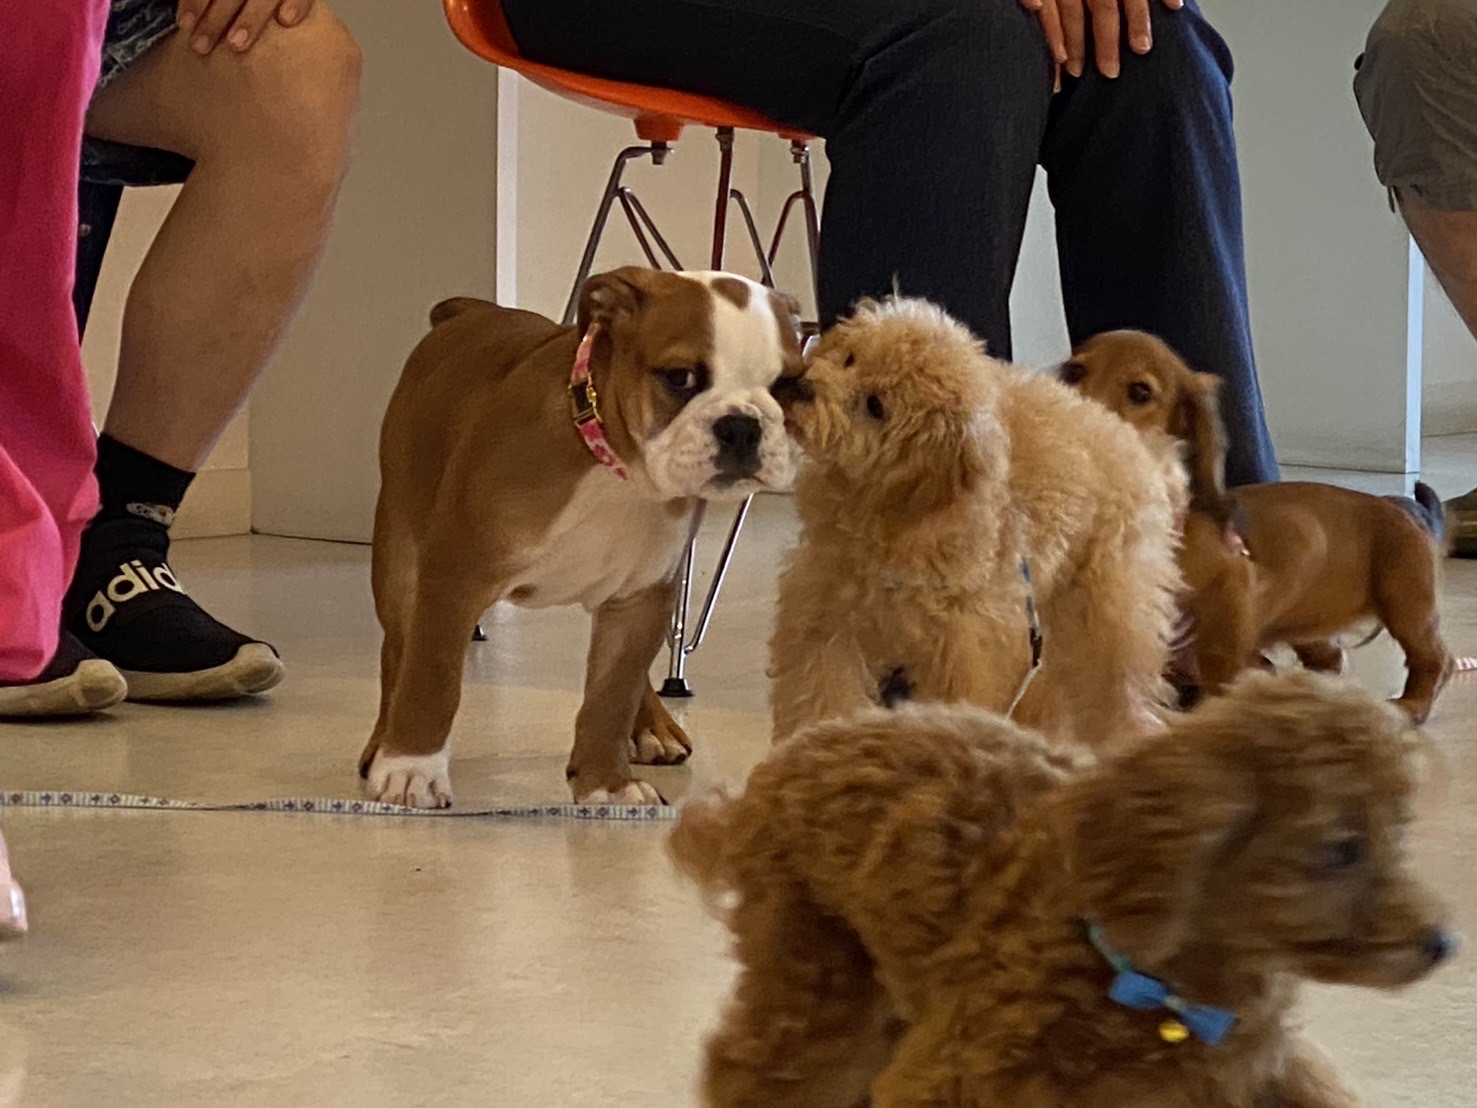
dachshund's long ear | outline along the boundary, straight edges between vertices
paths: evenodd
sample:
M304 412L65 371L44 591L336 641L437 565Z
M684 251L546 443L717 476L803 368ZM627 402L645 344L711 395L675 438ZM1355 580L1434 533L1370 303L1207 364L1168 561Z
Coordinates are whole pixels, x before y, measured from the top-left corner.
M1219 415L1218 396L1222 380L1210 374L1193 372L1183 381L1170 418L1169 433L1186 444L1186 459L1192 508L1207 513L1224 525L1230 522L1232 508L1225 488L1224 467L1226 448L1224 429Z
M1255 781L1251 770L1184 737L1164 734L1106 762L1092 779L1084 782L1072 812L1072 865L1075 879L1084 897L1084 909L1104 930L1111 944L1148 972L1167 961L1191 938L1204 888L1216 864L1250 824L1255 810Z

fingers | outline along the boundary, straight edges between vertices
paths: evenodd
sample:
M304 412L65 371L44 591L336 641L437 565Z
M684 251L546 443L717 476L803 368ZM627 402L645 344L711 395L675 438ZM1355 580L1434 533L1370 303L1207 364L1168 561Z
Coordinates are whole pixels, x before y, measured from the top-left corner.
M1083 6L1084 0L1057 0L1066 56L1064 67L1071 76L1080 77L1085 70L1086 48L1086 14Z
M314 0L285 0L277 11L276 20L284 27L296 26L305 18L314 5ZM1184 0L1166 0L1167 3L1179 4Z
M1067 50L1065 42L1061 15L1057 0L1034 0L1035 6L1032 10L1036 11L1048 44L1055 67L1058 71L1067 58ZM1021 0L1030 8L1033 0Z
M1119 0L1087 0L1091 13L1095 59L1098 70L1107 78L1117 78L1121 68L1120 57L1121 12Z
M243 6L243 0L205 0L194 4L192 11L196 18L190 19L188 15L181 15L181 30L189 35L191 49L202 56L210 53L221 40L233 23Z
M1153 45L1151 10L1152 0L1020 0L1023 6L1037 13L1058 64L1074 77L1081 77L1086 65L1088 23L1090 19L1094 62L1104 77L1117 78L1121 71L1121 52L1126 38L1128 48L1141 55L1149 52ZM1165 7L1175 11L1183 9L1185 0L1161 0Z
M191 48L200 55L207 55L223 40L237 53L247 50L258 41L265 27L274 17L283 27L291 27L303 22L316 0L179 0L176 18L182 33L188 36Z
M179 0L176 9L176 23L183 34L188 35L194 28L203 14L210 5L211 0Z
M258 41L264 29L277 13L280 0L246 0L225 38L228 45L237 52L242 52L248 49Z
M1149 0L1125 0L1124 10L1129 48L1139 55L1148 53L1153 44Z

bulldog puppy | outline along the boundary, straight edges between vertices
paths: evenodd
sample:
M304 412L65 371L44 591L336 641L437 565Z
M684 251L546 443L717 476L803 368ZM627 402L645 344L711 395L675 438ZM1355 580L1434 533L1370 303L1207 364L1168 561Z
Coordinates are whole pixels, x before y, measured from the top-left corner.
M373 592L383 632L380 716L359 764L373 797L422 809L450 806L448 736L459 702L464 653L479 616L499 600L530 607L579 604L594 615L584 693L566 773L576 803L659 803L655 788L630 776L632 746L653 761L680 762L691 749L651 689L648 671L668 632L681 556L700 500L730 500L790 484L794 461L779 397L804 393L793 301L742 277L718 273L675 273L626 268L591 278L583 289L577 327L564 326L532 313L464 297L445 301L431 311L432 330L411 355L385 415L380 450L382 482L373 541Z

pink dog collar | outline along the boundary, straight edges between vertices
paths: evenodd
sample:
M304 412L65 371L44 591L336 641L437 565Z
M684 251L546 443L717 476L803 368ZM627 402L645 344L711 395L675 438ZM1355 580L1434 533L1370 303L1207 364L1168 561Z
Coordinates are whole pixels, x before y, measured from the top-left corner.
M592 323L580 343L575 356L569 387L572 417L577 431L596 460L622 480L628 480L628 473L606 438L598 407L598 400L589 369L592 348L600 327Z

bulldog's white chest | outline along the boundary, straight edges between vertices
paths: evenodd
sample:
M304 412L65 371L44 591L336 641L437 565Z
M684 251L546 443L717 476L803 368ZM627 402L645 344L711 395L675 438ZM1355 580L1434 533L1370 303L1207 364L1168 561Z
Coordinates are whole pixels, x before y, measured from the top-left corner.
M662 581L674 572L690 527L691 511L674 514L669 504L644 497L629 481L622 481L604 469L594 469L581 480L572 499L555 521L543 543L533 552L504 597L518 606L537 608L577 604L591 611L613 597L632 594Z

